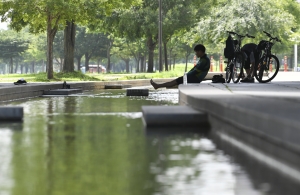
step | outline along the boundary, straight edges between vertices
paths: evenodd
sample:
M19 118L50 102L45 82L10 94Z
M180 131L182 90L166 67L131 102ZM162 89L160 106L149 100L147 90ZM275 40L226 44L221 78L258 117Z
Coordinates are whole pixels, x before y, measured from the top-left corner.
M131 85L117 84L108 84L103 87L106 89L119 89L130 88L133 86Z
M6 106L1 106L0 109L0 121L21 121L23 118L23 107L16 107L18 106L14 107L10 106L4 107Z
M126 92L126 96L149 96L149 89L127 89Z
M208 117L206 113L196 110L187 106L142 106L143 120L145 126L150 127L184 127L183 130L187 127L200 127L203 125L208 123Z
M50 90L44 91L43 95L67 95L81 93L83 92L82 89L52 89L54 90Z

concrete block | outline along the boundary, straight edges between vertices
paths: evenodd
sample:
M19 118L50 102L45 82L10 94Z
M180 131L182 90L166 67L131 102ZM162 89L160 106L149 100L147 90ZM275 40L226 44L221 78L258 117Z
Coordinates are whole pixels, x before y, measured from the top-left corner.
M127 89L126 92L126 96L149 96L149 89Z
M206 113L198 111L187 106L142 106L143 118L144 125L148 127L158 127L165 126L184 127L183 130L187 127L191 127L196 126L201 127L201 125L208 124L208 117Z
M133 86L128 84L126 84L128 85L124 84L123 85L123 89L127 88L131 88Z
M104 88L107 89L122 89L123 87L123 85L121 84L108 84L107 86L106 84Z
M23 107L5 107L1 106L0 109L0 121L21 121L23 118Z
M82 93L82 89L52 89L54 90L50 90L44 91L43 95L67 95L79 93Z

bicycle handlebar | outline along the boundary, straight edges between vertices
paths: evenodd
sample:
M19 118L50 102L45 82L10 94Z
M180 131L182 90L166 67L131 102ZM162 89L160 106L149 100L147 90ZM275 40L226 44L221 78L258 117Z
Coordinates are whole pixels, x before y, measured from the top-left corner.
M272 40L274 40L281 43L281 40L280 39L276 37L271 37L273 36L269 33L265 31L262 31Z
M247 37L251 38L255 38L255 37L248 34L244 35L241 35L237 33L231 31L227 31L227 33L231 34L236 35L241 38Z
M256 38L254 36L247 34L245 35L250 38Z

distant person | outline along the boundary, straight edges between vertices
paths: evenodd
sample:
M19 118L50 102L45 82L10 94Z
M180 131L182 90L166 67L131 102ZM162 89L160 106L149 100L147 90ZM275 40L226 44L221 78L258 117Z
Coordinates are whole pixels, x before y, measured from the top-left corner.
M254 83L254 76L253 72L257 55L256 49L257 45L254 43L247 43L249 44L245 44L241 49L241 51L245 53L245 65L244 67L247 74L247 77L243 78L241 81L241 82L246 83Z
M194 49L195 53L198 58L200 58L198 62L187 74L187 82L190 83L200 83L206 76L210 68L210 60L207 56L205 52L206 50L205 46L201 44L199 44L194 47ZM174 80L169 82L159 84L154 82L152 79L150 81L151 85L156 89L164 87L172 87L181 84L183 84L183 76L181 76Z

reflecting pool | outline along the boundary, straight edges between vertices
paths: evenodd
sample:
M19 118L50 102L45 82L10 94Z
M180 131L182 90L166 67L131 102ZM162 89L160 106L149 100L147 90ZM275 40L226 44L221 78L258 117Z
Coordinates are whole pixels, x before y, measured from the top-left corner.
M246 194L262 194L251 187L251 182L247 181L247 176L239 166L234 163L203 134L197 133L172 134L172 128L168 134L147 134L143 126L141 109L141 105L174 105L178 103L178 89L165 90L151 91L149 97L125 97L125 90L102 90L86 92L82 94L65 97L43 97L9 103L9 105L24 106L24 118L23 123L0 123L0 195L84 195L180 195L201 195L232 195L236 194L239 184L243 181L248 185Z

